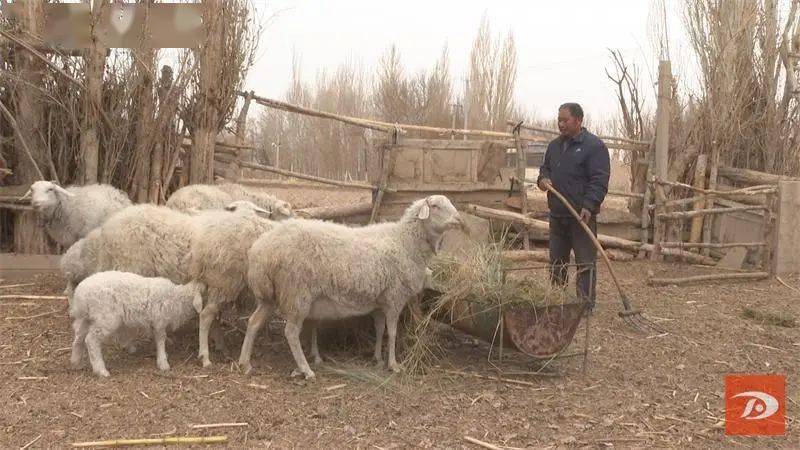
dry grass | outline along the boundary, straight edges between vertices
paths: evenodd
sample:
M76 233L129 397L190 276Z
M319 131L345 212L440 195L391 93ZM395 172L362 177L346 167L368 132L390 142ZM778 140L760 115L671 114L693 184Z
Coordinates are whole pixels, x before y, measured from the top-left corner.
M742 309L742 317L753 320L762 324L772 325L787 328L794 328L798 326L795 318L789 314L783 313L776 313L766 312L747 307Z

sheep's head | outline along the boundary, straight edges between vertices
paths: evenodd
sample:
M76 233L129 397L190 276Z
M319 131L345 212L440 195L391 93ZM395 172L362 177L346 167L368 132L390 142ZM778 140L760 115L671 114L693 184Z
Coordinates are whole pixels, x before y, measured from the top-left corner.
M31 195L31 203L35 210L40 213L50 210L60 203L64 197L74 197L74 194L50 181L38 181L32 184L25 196Z
M455 207L447 197L442 195L433 195L423 199L418 200L411 205L407 211L405 217L408 218L415 218L423 222L427 228L437 233L442 233L447 230L455 228L459 228L464 229L464 223L460 215Z
M286 219L296 217L294 212L290 203L280 200L276 200L272 208L272 219L277 221Z

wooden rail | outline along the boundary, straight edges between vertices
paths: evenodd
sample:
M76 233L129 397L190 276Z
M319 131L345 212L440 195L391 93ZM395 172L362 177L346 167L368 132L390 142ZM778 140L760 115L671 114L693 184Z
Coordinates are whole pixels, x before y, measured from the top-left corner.
M665 248L712 248L719 249L724 248L747 247L762 247L768 245L764 242L756 242L734 243L707 243L675 242L662 242L660 245Z
M369 184L352 182L347 182L309 175L281 169L272 166L268 166L249 162L240 161L238 164L242 167L273 173L304 180L343 187L366 189L372 190L376 187ZM215 160L225 163L230 163L234 159L215 154Z
M657 217L661 219L676 220L686 219L706 215L748 211L761 210L767 210L767 206L741 206L743 207L721 208L715 208L695 210L682 212L662 213L657 214Z

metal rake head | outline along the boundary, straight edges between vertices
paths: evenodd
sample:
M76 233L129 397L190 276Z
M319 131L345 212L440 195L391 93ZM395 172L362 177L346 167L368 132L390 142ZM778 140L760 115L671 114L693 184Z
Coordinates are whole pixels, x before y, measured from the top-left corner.
M623 320L627 324L638 331L647 333L650 332L654 332L658 334L662 334L666 332L658 326L657 326L655 322L645 316L641 311L633 309L626 309L617 313Z

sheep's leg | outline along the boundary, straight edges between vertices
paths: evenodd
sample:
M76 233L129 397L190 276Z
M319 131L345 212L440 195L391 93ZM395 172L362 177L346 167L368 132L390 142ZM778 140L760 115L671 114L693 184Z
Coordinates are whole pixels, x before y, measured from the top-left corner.
M239 361L239 365L246 374L253 370L250 362L254 341L260 329L271 314L272 306L266 302L260 302L248 321L248 325L245 337L242 346Z
M156 346L157 366L159 370L164 371L169 371L170 367L165 349L166 331L164 327L157 327L153 329L154 333L154 338Z
M89 330L89 322L84 318L77 318L73 323L73 329L75 334L72 346L71 365L77 369L82 367L83 356L86 351L85 339Z
M216 351L227 355L228 350L225 341L225 334L222 328L220 321L216 320L212 322L211 327L209 331L209 335L211 342L213 342L215 350Z
M402 366L397 363L395 352L396 342L397 326L399 318L399 314L393 310L386 313L386 323L388 334L388 365L389 369L395 372L399 372L402 370Z
M382 354L383 338L385 330L386 318L382 310L377 310L372 313L374 321L376 336L376 341L374 355L375 362L378 367L382 367L383 365Z
M199 316L199 353L198 357L202 360L203 367L209 367L211 363L209 356L209 349L208 345L209 331L219 309L219 304L210 301L203 309Z
M313 363L315 366L320 365L323 361L320 355L318 345L318 329L319 321L314 320L308 321L311 328L311 354L313 359Z
M85 344L87 348L90 362L94 373L98 376L103 377L109 377L110 375L105 366L102 354L102 344L109 333L104 329L94 325L91 325L85 339Z
M300 335L302 328L303 319L296 317L287 317L284 333L298 368L293 371L291 375L293 377L302 374L307 379L313 379L315 376L308 363L303 352L300 340Z

